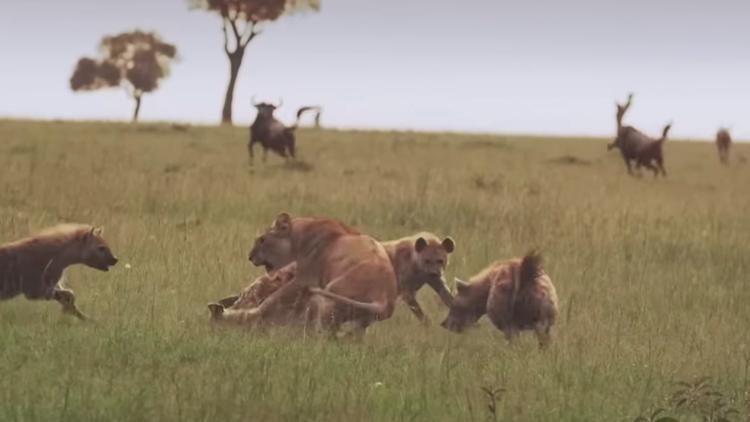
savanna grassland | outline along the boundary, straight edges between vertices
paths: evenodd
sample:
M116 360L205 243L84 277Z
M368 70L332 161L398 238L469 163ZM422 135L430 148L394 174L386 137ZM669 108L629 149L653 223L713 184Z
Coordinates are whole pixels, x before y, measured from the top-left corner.
M57 303L32 303L20 298L0 304L0 421L265 421L288 420L325 421L626 421L663 407L682 420L697 420L702 411L674 410L669 398L680 382L707 376L729 406L745 414L750 358L750 167L741 156L750 156L748 145L736 146L730 167L720 166L713 144L668 141L665 148L668 179L629 178L617 152L606 153L605 140L413 133L302 130L297 134L301 163L287 166L277 155L248 167L245 128L192 127L179 131L169 125L0 121L0 232L5 242L61 221L103 224L106 238L121 261L109 274L78 266L67 271L67 285L76 291L79 307L96 321L87 324L61 315ZM420 299L433 324L424 329L401 303L393 319L373 325L363 342L326 340L293 328L258 332L211 328L205 304L237 291L261 271L246 260L253 238L280 212L337 217L382 240L400 237L422 230L453 236L458 244L446 275L468 277L492 261L541 248L562 303L554 344L542 353L531 334L510 346L486 319L463 336L447 332L438 325L447 312L430 290L421 290ZM500 388L493 417L483 388Z

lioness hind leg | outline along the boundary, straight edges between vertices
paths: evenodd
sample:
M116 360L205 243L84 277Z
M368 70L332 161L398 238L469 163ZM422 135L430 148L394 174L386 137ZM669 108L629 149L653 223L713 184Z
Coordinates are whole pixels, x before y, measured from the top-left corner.
M53 299L60 303L62 307L63 314L67 314L72 315L82 320L86 320L89 318L79 310L75 304L75 296L72 290L64 289L56 289L53 294Z
M337 303L330 299L319 296L316 296L310 299L310 303L307 310L306 323L307 327L316 333L320 334L328 332L334 338L340 326L339 319L336 314Z

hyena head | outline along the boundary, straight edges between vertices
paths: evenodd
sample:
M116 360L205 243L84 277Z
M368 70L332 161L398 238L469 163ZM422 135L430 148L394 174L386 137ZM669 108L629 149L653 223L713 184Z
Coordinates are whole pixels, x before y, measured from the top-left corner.
M248 257L251 262L256 266L264 266L267 272L282 268L293 261L291 234L291 227L292 223L291 218L288 214L282 213L277 217L272 226L261 235L257 237L251 250Z
M418 271L427 278L433 281L437 281L442 280L444 270L448 262L448 255L454 251L455 247L454 241L449 236L441 242L436 239L426 239L420 236L415 242L414 247L416 254L414 263Z
M102 228L92 228L84 234L78 239L77 248L81 263L90 267L103 271L108 271L110 267L116 265L118 260L113 254L105 240L102 237Z
M467 283L455 278L457 293L454 298L448 315L445 320L441 323L441 326L451 331L460 332L477 322L486 312L486 304L488 296L488 288L482 283Z

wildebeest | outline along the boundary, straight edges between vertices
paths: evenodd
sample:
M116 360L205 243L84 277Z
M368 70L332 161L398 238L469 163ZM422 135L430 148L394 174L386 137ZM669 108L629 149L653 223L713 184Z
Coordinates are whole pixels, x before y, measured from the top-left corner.
M550 278L541 267L541 256L531 251L521 259L515 259L504 262L500 261L493 264L475 276L467 283L457 280L457 294L454 298L450 311L442 326L452 331L459 332L473 324L486 314L496 328L502 331L508 340L512 340L521 330L534 330L541 347L545 347L550 342L552 329L558 312L558 304L556 292Z
M632 174L631 161L634 161L638 170L643 166L653 171L656 178L660 171L662 175L666 177L662 148L671 127L671 122L664 127L661 138L653 138L643 133L637 129L631 126L622 126L622 120L624 115L631 105L633 94L629 94L627 102L623 104L616 103L617 111L616 115L617 127L617 135L614 141L608 145L608 151L615 147L619 148L626 165L629 174Z
M716 143L718 150L720 160L722 164L727 164L729 159L729 151L731 146L732 140L729 131L725 128L720 128L716 135Z
M263 159L264 163L269 149L277 153L284 158L290 157L295 159L295 136L294 131L298 127L300 119L305 112L310 111L316 111L315 123L318 127L321 110L319 106L309 106L301 107L297 112L297 118L294 125L290 126L286 126L273 116L275 110L283 105L283 101L280 100L278 105L264 102L258 103L253 99L252 104L257 110L256 118L250 127L250 139L248 145L248 150L251 163L254 157L253 150L254 143L260 143L263 149Z
M67 224L51 228L31 237L6 244L0 245L0 300L10 299L21 294L31 300L55 300L62 305L64 313L73 315L81 319L87 319L76 306L73 290L65 289L61 284L64 270L70 265L81 264L103 271L107 271L118 262L101 235L101 230L87 225Z

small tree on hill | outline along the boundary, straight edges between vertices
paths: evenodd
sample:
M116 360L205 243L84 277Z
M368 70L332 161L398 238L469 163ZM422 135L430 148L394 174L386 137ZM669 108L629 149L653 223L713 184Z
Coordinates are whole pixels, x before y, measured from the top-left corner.
M99 60L84 57L79 59L73 74L70 79L70 86L73 91L86 91L119 86L125 87L129 94L135 100L135 107L133 115L133 122L137 122L143 94L156 90L160 79L168 76L170 63L176 57L177 51L175 46L162 41L157 34L138 31L132 31L113 36L105 36L100 43L100 48L103 57Z
M274 21L282 15L304 9L319 10L320 6L320 0L187 0L191 8L200 9L219 14L222 19L222 27L224 42L224 50L229 60L230 68L230 76L225 96L222 112L222 124L232 124L232 108L234 89L247 45L261 32L259 26L264 23Z

